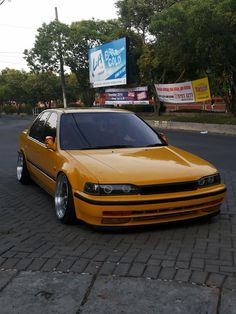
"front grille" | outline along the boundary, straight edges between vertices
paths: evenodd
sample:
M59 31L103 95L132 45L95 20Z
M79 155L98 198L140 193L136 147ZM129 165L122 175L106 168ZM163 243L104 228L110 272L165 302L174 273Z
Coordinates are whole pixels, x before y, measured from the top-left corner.
M180 192L191 191L196 190L198 186L198 182L196 181L189 181L191 182L186 182L170 183L166 184L150 185L140 186L140 194L145 195L156 194L169 193Z
M193 211L184 212L176 213L171 213L155 216L139 217L135 217L131 219L135 222L140 221L158 220L171 218L175 218L179 217L184 216L184 217L192 215L197 213L197 211L195 210Z
M223 199L219 199L221 200L216 200L193 205L189 205L176 207L165 208L146 210L136 211L138 210L124 211L121 216L120 211L113 211L112 213L104 211L103 213L102 224L118 224L123 225L121 224L149 223L159 223L163 222L195 218L203 216L219 211L221 203Z
M155 209L140 210L118 211L103 211L103 217L122 217L126 216L131 218L132 217L140 219L140 220L145 219L149 217L153 218L154 217L158 218L163 215L170 215L178 213L181 214L185 214L191 212L200 210L204 210L212 208L215 206L220 205L223 199L218 199L213 201L205 202L198 204L189 205L172 207L163 208ZM138 216L142 216L143 217L138 217Z

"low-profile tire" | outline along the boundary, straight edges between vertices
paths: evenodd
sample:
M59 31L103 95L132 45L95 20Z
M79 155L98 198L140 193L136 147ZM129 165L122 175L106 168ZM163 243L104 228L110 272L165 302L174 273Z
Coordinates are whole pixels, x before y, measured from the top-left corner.
M73 198L71 186L65 174L64 173L60 173L57 178L56 182L55 201L55 205L56 215L57 217L62 223L67 224L74 224L77 222Z
M17 168L17 180L21 183L25 185L30 184L31 180L30 175L28 171L27 166L24 155L22 152L20 152L18 153Z

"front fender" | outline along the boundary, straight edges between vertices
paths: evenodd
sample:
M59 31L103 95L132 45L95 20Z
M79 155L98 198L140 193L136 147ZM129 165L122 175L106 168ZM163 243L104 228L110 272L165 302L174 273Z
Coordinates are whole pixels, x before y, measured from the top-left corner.
M71 185L73 191L83 191L83 189L85 182L94 182L94 183L98 182L97 178L81 163L77 160L74 159L71 155L66 152L62 153L64 160L57 174L57 177L61 171L62 172L67 176L67 177Z

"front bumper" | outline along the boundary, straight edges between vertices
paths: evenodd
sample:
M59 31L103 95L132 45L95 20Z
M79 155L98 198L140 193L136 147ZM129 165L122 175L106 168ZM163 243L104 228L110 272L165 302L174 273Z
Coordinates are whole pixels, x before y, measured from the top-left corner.
M137 195L117 197L92 196L81 192L75 191L74 196L75 207L77 218L82 220L90 224L98 226L136 226L163 223L184 220L217 214L224 199L226 191L226 187L222 184L210 189L199 189L195 191L190 191L186 192L156 195Z

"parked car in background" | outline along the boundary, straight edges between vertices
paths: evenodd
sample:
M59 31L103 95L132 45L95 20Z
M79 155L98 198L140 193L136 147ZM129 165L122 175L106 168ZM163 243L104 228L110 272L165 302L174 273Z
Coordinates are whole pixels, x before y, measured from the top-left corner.
M101 226L132 226L162 223L215 215L219 213L226 191L226 187L221 181L219 172L213 165L194 155L168 144L165 139L141 119L131 112L117 109L48 109L39 114L30 128L25 130L20 134L17 170L17 178L23 184L28 184L32 179L54 197L56 216L62 223L73 223L78 219L92 225Z

